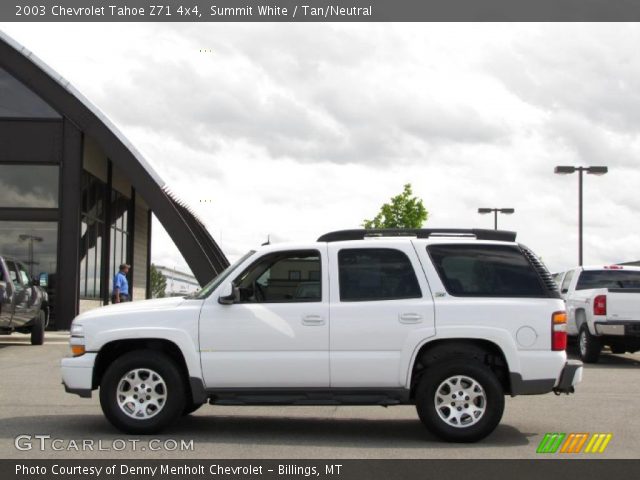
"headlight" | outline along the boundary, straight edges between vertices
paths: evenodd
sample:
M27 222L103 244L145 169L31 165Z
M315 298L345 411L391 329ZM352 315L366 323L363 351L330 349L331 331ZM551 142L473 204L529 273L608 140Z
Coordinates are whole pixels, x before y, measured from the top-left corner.
M83 337L84 335L84 330L83 325L79 324L72 324L70 331L71 338L72 337Z
M82 324L72 324L70 331L70 345L73 356L79 356L85 354L85 347L84 330Z

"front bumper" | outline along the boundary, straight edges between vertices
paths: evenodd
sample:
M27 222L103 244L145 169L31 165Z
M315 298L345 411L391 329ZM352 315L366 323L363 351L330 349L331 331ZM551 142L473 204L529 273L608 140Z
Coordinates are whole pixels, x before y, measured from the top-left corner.
M577 360L568 360L566 363L561 373L557 384L553 389L554 393L558 394L563 393L569 394L574 393L576 385L582 381L583 363Z
M84 398L90 398L92 394L93 378L93 369L97 353L85 353L84 355L62 359L61 364L62 381L66 392L76 394Z

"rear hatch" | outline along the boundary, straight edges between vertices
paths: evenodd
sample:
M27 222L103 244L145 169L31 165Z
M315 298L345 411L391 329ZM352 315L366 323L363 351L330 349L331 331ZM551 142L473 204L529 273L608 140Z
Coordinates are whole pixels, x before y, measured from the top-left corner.
M640 289L636 288L609 288L607 296L607 320L615 321L622 320L629 320L640 321Z

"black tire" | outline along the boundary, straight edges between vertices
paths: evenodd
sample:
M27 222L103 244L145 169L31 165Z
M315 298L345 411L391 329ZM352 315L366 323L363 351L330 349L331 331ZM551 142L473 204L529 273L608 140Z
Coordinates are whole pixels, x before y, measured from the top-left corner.
M46 316L44 311L40 310L37 315L33 320L33 324L31 328L30 335L30 340L32 345L42 345L44 342L45 328Z
M204 403L199 403L187 402L184 409L182 413L183 417L191 414L198 410L203 404Z
M591 335L586 324L583 324L580 330L578 338L578 349L581 360L585 363L597 363L599 359L602 348L602 344L599 338Z
M140 434L144 435L157 433L180 418L185 408L186 401L185 396L186 390L183 376L173 360L164 354L154 350L140 350L130 352L115 360L107 369L102 378L100 389L100 402L103 412L110 423L123 432L131 434ZM129 391L133 391L133 382L144 381L144 371L153 382L159 378L164 382L165 387L158 386L160 394L164 393L164 398L160 407L154 410L153 405L149 404L141 414L149 414L147 418L134 418L128 415L118 402L118 389L121 383L129 386ZM125 375L134 371L140 372L134 380L124 379ZM137 403L129 402L128 406L135 407ZM132 392L131 396L138 395Z
M490 434L498 425L502 417L504 409L504 394L503 389L495 374L486 366L470 358L458 358L445 359L429 367L419 380L416 391L416 407L420 419L429 431L446 441L466 443L481 440ZM448 406L443 403L439 403L440 409L436 408L436 393L446 379L461 376L475 381L479 386L484 394L484 400L478 397L476 407L484 401L484 412L474 422L472 415L461 413L467 417L462 417L457 427L440 417L438 410L446 414ZM460 408L466 410L465 403L460 403ZM467 398L470 405L474 400L464 397L462 401ZM469 426L462 426L466 422Z

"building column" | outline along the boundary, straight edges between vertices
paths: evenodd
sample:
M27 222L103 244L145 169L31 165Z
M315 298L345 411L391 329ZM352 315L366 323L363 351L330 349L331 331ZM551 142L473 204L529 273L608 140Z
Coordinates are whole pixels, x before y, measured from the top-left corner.
M58 264L56 284L56 329L69 329L73 318L78 314L79 300L79 251L81 230L80 223L82 179L82 163L83 141L82 134L73 123L65 119L63 129L63 154L61 168L60 192L61 190L59 212L60 218L58 240Z

